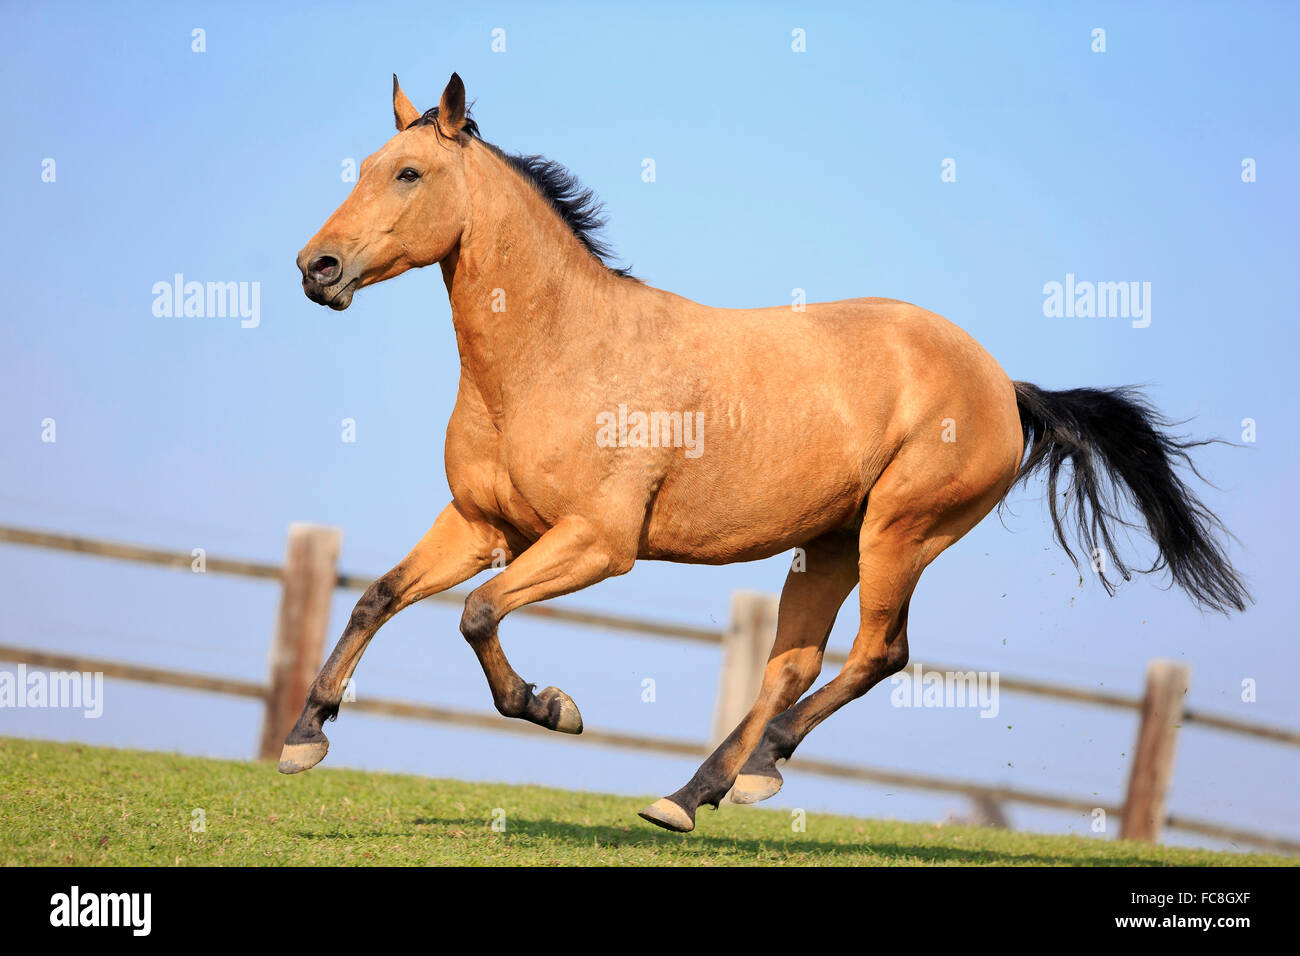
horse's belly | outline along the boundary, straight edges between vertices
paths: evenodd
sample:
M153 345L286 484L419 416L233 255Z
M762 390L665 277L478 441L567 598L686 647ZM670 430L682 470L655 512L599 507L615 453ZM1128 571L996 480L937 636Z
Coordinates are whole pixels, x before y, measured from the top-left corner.
M829 531L854 525L860 518L862 491L848 483L820 488L759 489L752 483L739 483L726 491L696 490L693 494L680 493L674 488L663 488L655 501L640 548L641 558L710 564L762 559L799 546Z

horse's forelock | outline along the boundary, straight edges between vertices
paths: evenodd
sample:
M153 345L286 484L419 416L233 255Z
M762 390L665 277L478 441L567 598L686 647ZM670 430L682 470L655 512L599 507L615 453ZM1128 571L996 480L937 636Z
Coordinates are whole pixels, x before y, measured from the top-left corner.
M560 164L540 156L508 153L482 139L478 126L467 107L462 131L500 156L517 172L538 190L586 248L617 276L632 277L629 269L612 267L609 261L614 255L599 233L605 222L601 214L602 205L591 190L583 188L575 176ZM432 107L405 128L432 126L442 138L447 135L438 123L439 107Z
M408 130L416 127L431 126L435 128L441 136L446 136L438 122L439 107L435 106L407 125ZM478 126L467 108L462 131L476 139L481 139Z

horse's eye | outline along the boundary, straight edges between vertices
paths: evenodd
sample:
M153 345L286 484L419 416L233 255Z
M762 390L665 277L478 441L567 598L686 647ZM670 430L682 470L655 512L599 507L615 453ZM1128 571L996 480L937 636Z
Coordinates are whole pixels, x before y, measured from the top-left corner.
M410 167L405 167L398 175L398 180L409 183L416 181L420 178L420 173L416 170Z

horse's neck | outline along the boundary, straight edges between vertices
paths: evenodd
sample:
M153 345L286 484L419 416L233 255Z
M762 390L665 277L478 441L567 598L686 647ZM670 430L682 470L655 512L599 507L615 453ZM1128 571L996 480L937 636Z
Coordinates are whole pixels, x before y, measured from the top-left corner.
M536 189L480 143L473 143L465 152L466 179L471 199L471 220L453 257L443 263L462 366L462 375L469 376L490 407L508 399L511 383L526 373L546 366L559 351L573 347L590 349L599 331L594 327L609 311L597 307L601 299L614 294L613 283L621 282L588 252Z

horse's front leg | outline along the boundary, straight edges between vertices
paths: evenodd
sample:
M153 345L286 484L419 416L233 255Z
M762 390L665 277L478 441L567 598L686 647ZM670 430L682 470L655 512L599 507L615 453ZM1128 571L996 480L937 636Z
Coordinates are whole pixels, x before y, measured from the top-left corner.
M623 535L586 518L571 516L560 520L501 573L468 595L461 623L461 631L476 653L487 679L497 710L505 716L524 719L555 731L574 734L582 733L582 720L577 707L568 695L552 686L538 693L514 671L503 652L496 633L502 617L519 607L575 591L630 569L636 557L636 531Z
M310 688L305 707L285 740L279 765L280 773L295 773L309 769L321 761L328 751L328 740L322 730L323 722L337 714L345 686L354 672L368 643L383 623L408 605L465 581L494 562L494 553L509 555L508 545L502 533L487 523L466 518L454 502L446 507L423 538L397 566L371 584L357 603L343 635Z

